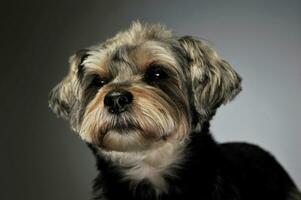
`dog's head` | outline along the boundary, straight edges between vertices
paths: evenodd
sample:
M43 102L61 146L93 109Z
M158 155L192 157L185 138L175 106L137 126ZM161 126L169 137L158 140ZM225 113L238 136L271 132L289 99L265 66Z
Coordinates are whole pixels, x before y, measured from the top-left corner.
M215 51L201 41L188 36L180 38L173 36L171 32L161 25L143 25L135 22L129 30L119 33L114 37L99 45L78 51L70 59L70 69L67 75L51 92L49 96L49 105L57 115L70 121L72 129L76 131L84 141L96 145L105 150L110 150L126 152L146 150L168 141L183 141L191 131L202 128L202 123L210 120L220 105L233 99L241 89L240 85L241 79L228 63L220 58Z

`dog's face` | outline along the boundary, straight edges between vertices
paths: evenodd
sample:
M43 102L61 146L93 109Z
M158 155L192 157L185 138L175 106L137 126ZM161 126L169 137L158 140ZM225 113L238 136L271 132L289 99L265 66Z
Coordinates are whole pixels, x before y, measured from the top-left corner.
M57 115L70 121L72 127L84 141L91 143L105 150L127 152L148 150L166 142L179 142L187 138L190 132L201 127L203 122L210 120L219 106L232 99L240 90L240 78L227 62L219 58L214 51L202 42L191 37L178 38L172 35L170 31L159 25L143 25L135 22L129 30L118 34L113 38L99 45L79 51L70 58L70 70L68 74L51 92L49 98L49 105Z

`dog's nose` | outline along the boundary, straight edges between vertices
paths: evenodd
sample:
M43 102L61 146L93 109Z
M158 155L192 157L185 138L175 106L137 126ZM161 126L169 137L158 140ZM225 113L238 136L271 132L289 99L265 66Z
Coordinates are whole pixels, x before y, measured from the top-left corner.
M104 104L108 109L109 112L114 114L118 114L124 112L127 108L130 103L131 105L131 103L133 99L133 95L128 91L118 89L120 90L113 90L111 91L107 94L106 95L104 99Z

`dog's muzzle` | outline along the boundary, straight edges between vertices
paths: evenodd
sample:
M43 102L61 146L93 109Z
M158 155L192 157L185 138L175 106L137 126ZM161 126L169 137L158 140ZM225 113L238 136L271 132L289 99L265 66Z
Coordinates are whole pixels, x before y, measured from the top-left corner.
M128 91L120 89L116 89L107 93L104 99L104 104L107 108L110 113L115 114L119 114L127 110L130 104L132 103L133 99L133 94Z

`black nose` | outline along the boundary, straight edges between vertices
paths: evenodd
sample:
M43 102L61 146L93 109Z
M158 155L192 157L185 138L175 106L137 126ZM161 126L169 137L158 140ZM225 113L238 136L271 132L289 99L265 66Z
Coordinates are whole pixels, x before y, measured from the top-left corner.
M109 112L114 114L118 114L124 112L127 108L130 103L131 105L131 103L133 99L133 95L129 92L125 90L113 90L106 94L106 95L104 99L104 104L108 109Z

